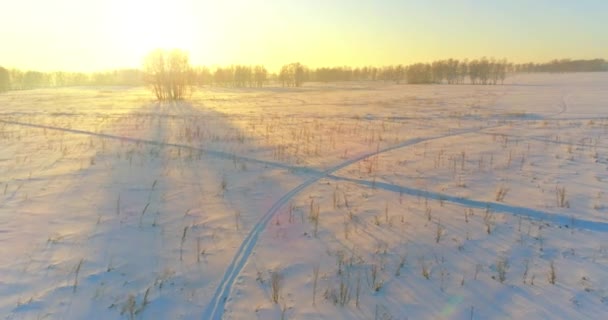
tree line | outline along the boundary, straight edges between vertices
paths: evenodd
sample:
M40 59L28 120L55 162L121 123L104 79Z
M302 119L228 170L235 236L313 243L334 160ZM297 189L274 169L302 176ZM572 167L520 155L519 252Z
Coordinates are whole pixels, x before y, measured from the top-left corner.
M608 63L603 59L585 60L557 60L545 63L515 64L504 59L484 58L469 60L448 59L435 61L430 63L418 63L407 65L393 65L381 67L368 66L362 67L352 67L346 66L311 68L297 62L283 65L277 73L270 73L262 66L253 66L235 65L227 67L217 67L214 71L207 67L193 68L194 84L233 87L259 87L272 83L286 87L298 87L307 82L375 81L416 84L461 84L494 85L504 82L509 73L522 72L587 72L608 71Z
M405 82L411 84L462 84L466 83L477 84L496 84L503 81L513 65L504 60L496 60L492 58L483 58L469 61L453 59L440 60L429 63L417 63L409 65L396 65L381 67L372 67L354 68L346 67L320 68L311 70L310 77L312 81L328 82L339 81L373 81L377 80L390 81L397 83Z
M550 61L545 63L530 63L512 64L505 59L483 58L468 60L448 59L425 63L418 63L403 65L351 67L347 66L310 68L298 62L283 65L277 72L271 73L262 65L235 65L210 68L205 66L191 66L187 53L179 50L168 51L157 50L146 56L142 69L121 69L109 71L88 73L59 71L53 72L25 71L0 67L0 91L53 87L89 85L115 85L134 86L148 84L159 98L184 97L189 86L260 87L271 84L287 87L298 87L307 82L370 81L383 81L396 83L423 84L467 84L492 85L503 83L508 73L525 72L589 72L608 71L608 62L602 59L580 60L563 59Z
M608 71L608 61L602 59L582 60L560 59L562 60L553 60L549 62L540 64L530 63L518 64L514 66L514 72L551 72L555 73L578 72L597 72Z
M109 71L89 73L77 72L68 72L58 71L52 72L28 71L24 71L17 69L8 69L0 66L0 91L33 89L37 88L92 85L106 86L107 85L124 86L143 85L142 71L137 69L122 69Z

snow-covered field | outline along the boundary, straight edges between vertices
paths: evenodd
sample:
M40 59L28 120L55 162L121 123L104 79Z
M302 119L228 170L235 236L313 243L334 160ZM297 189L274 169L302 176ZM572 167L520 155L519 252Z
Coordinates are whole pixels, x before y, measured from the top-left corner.
M213 88L197 91L189 102L158 104L144 88L81 88L11 92L0 95L0 314L3 319L534 319L602 319L608 310L608 73L584 74L513 75L504 86L440 85L424 86L377 83L309 84L301 88L227 89Z

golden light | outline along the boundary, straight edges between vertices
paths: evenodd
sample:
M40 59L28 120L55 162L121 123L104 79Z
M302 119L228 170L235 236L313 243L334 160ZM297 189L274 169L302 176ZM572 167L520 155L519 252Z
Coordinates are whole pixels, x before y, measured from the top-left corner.
M112 26L112 33L117 37L117 41L124 51L136 52L140 54L159 48L179 48L191 52L195 43L209 41L208 32L205 28L200 27L197 22L205 18L200 16L194 17L193 10L189 10L188 6L181 5L177 2L173 3L162 1L133 0L117 4L115 8L117 17L116 24Z

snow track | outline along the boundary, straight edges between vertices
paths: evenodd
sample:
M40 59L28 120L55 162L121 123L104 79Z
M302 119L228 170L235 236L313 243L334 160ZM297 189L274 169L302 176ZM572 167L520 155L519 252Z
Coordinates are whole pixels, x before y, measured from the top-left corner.
M457 197L384 183L373 182L364 180L346 178L333 175L334 172L370 157L427 141L457 136L469 133L479 133L486 129L501 127L503 125L495 125L489 127L465 130L449 134L422 138L416 138L373 152L352 158L324 171L320 175L310 178L281 197L264 215L254 226L239 248L220 282L216 291L203 315L203 319L222 319L226 302L230 295L234 282L246 264L258 240L259 235L265 228L268 223L279 210L304 189L325 177L336 180L347 181L370 187L379 187L387 190L422 196L435 199L441 199L469 207L488 208L492 210L550 222L567 227L573 227L596 231L608 231L608 223L576 219L529 208L512 206L504 204L480 201ZM561 109L554 114L549 115L549 119L567 112L568 105L563 95L561 101Z
M241 161L263 165L264 166L275 167L289 170L293 172L300 172L312 174L320 174L318 170L306 167L296 166L275 162L262 160L238 155L233 153L185 145L152 140L128 137L124 136L101 133L83 130L65 128L45 125L21 122L9 120L0 120L0 123L43 129L67 132L68 133L83 135L94 136L101 138L133 143L139 143L163 147L171 147L202 152L208 155L220 158Z
M328 178L341 181L349 182L361 185L414 196L419 196L425 198L445 201L471 208L488 209L497 212L507 213L516 216L521 216L540 221L548 222L560 226L587 230L591 231L608 232L608 223L599 221L585 220L572 217L531 208L515 206L501 203L482 201L476 200L413 188L388 183L349 178L334 175L330 175Z
M429 141L471 133L477 132L485 128L477 128L475 129L462 130L452 133L422 138L416 138L405 141L395 145L384 148L374 152L366 153L343 162L324 171L319 175L310 178L284 195L276 202L272 206L253 227L239 248L221 280L207 308L203 314L203 319L222 319L226 302L229 298L232 287L236 279L246 264L258 240L259 235L265 228L268 223L280 209L282 207L303 190L324 177L333 177L331 174L346 167L373 156L410 146Z

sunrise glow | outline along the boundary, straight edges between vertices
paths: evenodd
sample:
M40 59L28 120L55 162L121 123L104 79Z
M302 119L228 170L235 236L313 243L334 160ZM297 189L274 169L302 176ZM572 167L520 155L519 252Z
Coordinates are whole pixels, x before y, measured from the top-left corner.
M154 48L180 48L190 52L193 63L208 65L247 64L263 64L274 70L284 63L299 61L311 66L351 65L355 66L423 62L446 58L505 57L515 62L544 61L556 58L602 58L608 51L608 36L604 31L604 15L608 10L608 3L604 1L477 1L473 0L453 1L277 1L240 0L224 1L165 0L91 1L63 0L54 1L25 0L3 4L0 14L0 37L3 41L0 59L1 64L25 69L94 71L103 69L140 66L143 55Z

